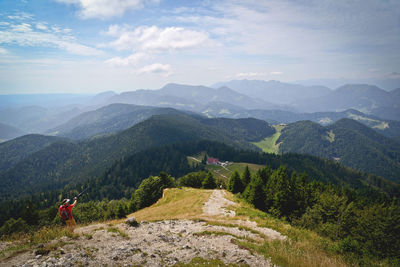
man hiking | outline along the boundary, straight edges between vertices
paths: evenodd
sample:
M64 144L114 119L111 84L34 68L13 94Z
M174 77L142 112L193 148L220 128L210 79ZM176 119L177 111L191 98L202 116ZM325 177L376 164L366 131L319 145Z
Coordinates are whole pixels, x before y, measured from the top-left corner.
M59 209L59 213L60 217L64 220L69 230L69 231L73 232L74 228L74 227L76 224L72 214L72 209L75 205L77 202L77 197L74 197L74 201L71 205L70 203L70 199L65 199L62 201L62 205L60 205Z

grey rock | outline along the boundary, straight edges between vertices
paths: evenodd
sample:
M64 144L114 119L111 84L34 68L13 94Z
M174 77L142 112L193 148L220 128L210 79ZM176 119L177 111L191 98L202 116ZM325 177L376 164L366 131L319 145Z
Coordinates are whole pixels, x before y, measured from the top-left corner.
M242 264L247 264L247 262L243 259L241 259L237 261L237 263Z
M39 254L35 256L35 259L39 259L43 256L40 254Z
M136 219L135 217L132 217L130 218L125 221L127 225L131 226L132 227L138 227L139 225L139 224Z

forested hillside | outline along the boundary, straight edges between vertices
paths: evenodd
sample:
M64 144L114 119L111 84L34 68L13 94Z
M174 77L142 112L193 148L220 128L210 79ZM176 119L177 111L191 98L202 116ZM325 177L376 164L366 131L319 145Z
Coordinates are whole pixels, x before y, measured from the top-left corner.
M284 153L289 152L304 153L339 161L345 165L350 167L379 175L394 181L399 182L400 172L400 167L398 163L400 160L400 145L391 139L383 136L375 131L353 120L347 119L342 119L332 125L325 127L309 121L302 121L287 125L282 131L282 133L276 143L282 142L279 147L280 152Z
M64 140L62 138L31 134L33 135L26 135L0 144L0 173L5 171L12 167L23 159L36 152L56 142Z
M124 104L112 104L96 110L83 113L73 118L67 122L53 129L49 129L47 133L76 140L80 140L99 135L118 132L131 127L136 124L149 118L154 115L165 114L178 114L179 112L171 108L160 108L145 106L140 106Z
M209 119L199 116L190 116L183 113L176 115L163 115L155 116L115 135L99 138L78 143L64 142L54 143L16 163L14 167L1 174L0 186L1 198L5 198L22 193L29 194L44 190L59 189L69 183L82 182L90 177L99 175L117 160L143 150L162 145L194 140L206 139L220 141L238 148L258 149L243 138L267 137L274 130L265 122L259 120L257 124L253 119L248 119L252 122L245 124L246 120L241 120L235 124L234 120L223 120L224 122L229 121L233 124L228 127L226 123L213 123L213 119Z

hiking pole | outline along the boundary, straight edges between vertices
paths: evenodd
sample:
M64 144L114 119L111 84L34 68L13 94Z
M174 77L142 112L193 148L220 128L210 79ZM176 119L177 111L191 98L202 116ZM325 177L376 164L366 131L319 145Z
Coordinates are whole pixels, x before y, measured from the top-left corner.
M78 194L77 199L79 197L89 189L89 187L88 187L80 193Z

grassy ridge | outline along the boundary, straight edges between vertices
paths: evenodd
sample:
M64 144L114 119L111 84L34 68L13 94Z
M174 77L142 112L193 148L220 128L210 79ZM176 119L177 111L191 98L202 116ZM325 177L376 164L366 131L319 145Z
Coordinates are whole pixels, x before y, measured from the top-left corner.
M187 188L172 188L164 191L164 197L159 200L158 202L151 206L138 211L128 216L129 217L134 216L139 221L154 221L172 219L188 219L199 218L202 213L202 206L209 198L212 191L210 190Z

